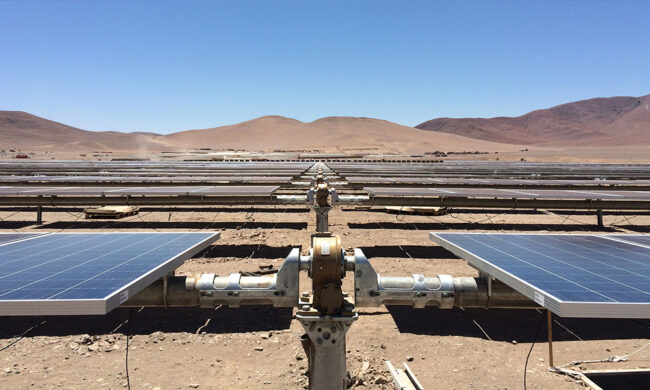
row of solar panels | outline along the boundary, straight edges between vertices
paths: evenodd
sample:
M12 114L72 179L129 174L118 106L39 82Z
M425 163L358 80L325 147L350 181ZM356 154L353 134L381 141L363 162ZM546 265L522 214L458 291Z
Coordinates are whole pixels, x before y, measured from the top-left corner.
M100 233L0 234L0 315L97 314L104 314L126 301L151 283L169 273L219 238L219 233L186 232L182 233ZM431 239L490 276L500 280L524 295L561 316L572 317L650 318L650 235L579 235L531 234L430 233Z
M521 186L538 187L547 186L551 187L556 186L599 186L616 188L618 186L641 187L650 186L650 180L617 180L613 179L591 180L524 179L475 178L421 177L367 177L349 176L345 178L349 184L358 185L370 185L368 184L381 185L387 184L394 185L424 185L449 186L453 185L470 186Z
M124 168L128 167L143 168L197 168L212 168L217 169L222 167L227 168L308 168L314 163L300 161L266 162L246 161L248 162L220 161L116 161L91 161L69 160L51 160L41 161L36 160L32 161L25 161L18 163L14 161L0 161L0 167L10 167L20 165L28 167L55 167L59 166L68 167L89 167L112 168Z
M505 189L491 188L409 188L387 187L364 187L364 190L368 192L372 197L406 197L429 198L451 197L474 198L527 199L584 199L633 200L645 200L650 201L650 191L627 191L581 190L546 190L542 189L528 190ZM404 204L408 204L407 199Z
M46 196L71 195L78 196L140 196L144 195L173 196L260 196L270 197L279 187L277 186L256 186L251 185L247 186L175 186L169 187L159 186L137 187L47 187L26 186L24 187L16 186L0 186L0 196Z
M358 163L327 163L328 167L343 176L436 176L473 177L494 177L511 178L515 177L570 178L595 178L604 177L612 179L621 178L645 178L650 179L650 165L644 164L569 164L535 163L522 163L483 161L476 162L446 161L442 163L425 164L409 163L400 164L392 163L376 163L372 164Z
M430 233L431 240L467 261L477 269L501 281L539 304L564 317L650 318L650 235L569 235L547 234L496 234L474 233Z
M633 200L650 200L650 191L558 190L526 190L483 188L421 188L367 187L363 189L373 197L398 197L437 198L442 197L528 199L586 199ZM0 186L0 196L62 196L66 195L85 196L115 196L138 195L168 195L173 196L192 195L231 196L271 196L280 187L276 186L229 186L168 186L116 187L88 186L54 187L28 186Z
M38 175L57 176L174 176L280 176L295 177L311 167L312 163L299 162L293 163L229 163L217 162L213 163L159 162L96 162L74 161L55 161L51 162L0 162L0 175L34 176Z
M187 232L183 233L65 233L43 234L0 234L0 315L105 314L126 301L150 284L173 271L185 261L218 239L219 233L208 232L204 233Z
M240 184L285 184L289 183L293 176L245 176L241 175L233 176L219 176L215 175L191 176L176 175L154 176L145 176L137 174L126 176L101 175L87 176L80 175L66 176L62 175L52 176L24 176L20 175L14 176L0 176L0 183L104 183L180 183L217 183Z

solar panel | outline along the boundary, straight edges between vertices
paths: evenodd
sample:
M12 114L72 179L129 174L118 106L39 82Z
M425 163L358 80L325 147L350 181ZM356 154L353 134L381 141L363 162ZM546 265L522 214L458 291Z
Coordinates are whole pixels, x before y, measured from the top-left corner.
M0 245L10 242L21 240L38 236L44 234L42 233L1 233L0 236Z
M27 240L15 241L0 246L0 315L56 315L79 314L105 314L153 282L177 268L186 260L219 238L219 233L177 232L171 233L56 233L44 235Z
M650 200L650 191L613 191L591 190L542 190L534 189L526 190L483 188L423 188L366 187L364 188L370 195L378 197L389 196L444 197L498 198L541 199L599 199L616 200L620 201L625 200Z
M611 239L618 240L631 243L633 244L642 245L646 246L650 248L650 235L608 235L607 237Z
M0 187L0 196L20 196L25 195L34 196L41 195L45 196L58 195L104 196L115 195L139 195L174 196L201 195L224 196L270 196L280 187L276 186L258 186L254 185L246 186L174 186L170 187L158 186L134 187L46 187L6 186Z
M513 234L460 233L430 233L431 240L466 260L474 267L503 282L539 304L564 317L631 318L650 318L650 248L599 235Z

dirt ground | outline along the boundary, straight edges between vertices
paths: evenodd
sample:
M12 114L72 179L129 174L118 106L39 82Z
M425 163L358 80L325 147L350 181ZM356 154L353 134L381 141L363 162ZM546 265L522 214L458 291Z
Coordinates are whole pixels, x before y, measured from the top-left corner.
M0 389L121 389L127 387L126 364L126 334L130 335L128 355L128 370L131 389L292 389L305 387L307 362L298 340L303 331L292 310L255 307L232 309L221 307L214 310L194 308L140 309L117 309L105 316L51 317L0 317ZM528 363L526 383L529 389L580 389L584 386L575 379L549 372L545 322L540 310L420 309L379 307L359 309L359 318L347 335L348 365L354 389L393 389L384 361L389 360L398 367L406 360L426 389L523 389L525 360L539 328L539 334ZM208 272L220 274L256 270L260 264L279 266L292 247L300 246L306 254L311 233L315 230L313 210L301 207L257 207L252 209L229 207L196 209L144 208L139 215L119 220L84 220L78 208L45 208L44 225L34 226L35 212L0 209L0 232L23 231L222 231L222 239L178 269L177 274ZM478 273L464 261L429 242L428 231L543 232L650 232L650 214L617 213L605 215L605 229L597 228L594 214L581 212L456 210L450 215L436 217L389 214L379 210L361 211L338 207L330 213L331 231L341 235L345 248L361 247L379 273L397 275L449 273L454 276L474 276ZM567 319L554 317L554 350L556 367L573 361L597 360L630 354L650 342L650 320ZM578 364L574 369L650 368L650 346L619 363ZM302 291L309 288L307 276L301 273ZM347 275L345 289L351 292L351 278Z

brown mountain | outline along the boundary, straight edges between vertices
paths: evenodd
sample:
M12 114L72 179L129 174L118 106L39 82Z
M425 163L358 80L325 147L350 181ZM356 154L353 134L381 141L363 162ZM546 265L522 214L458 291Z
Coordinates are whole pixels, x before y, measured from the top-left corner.
M375 149L380 151L401 152L421 152L439 150L450 151L475 150L504 151L504 145L438 132L429 132L378 119L355 117L328 117L309 122L304 122L280 116L266 116L237 124L208 129L184 131L160 137L169 143L189 147L200 145L221 148L237 148L267 151L281 149L323 150L358 149ZM514 148L505 146L505 150Z
M0 145L2 149L16 148L57 150L61 151L78 152L122 150L137 151L141 149L148 150L164 150L165 145L158 143L150 133L126 133L111 131L101 132L87 131L49 120L20 111L0 111Z
M94 132L79 129L22 112L12 111L0 111L0 149L18 148L28 150L44 150L75 153L94 151L108 151L146 154L151 151L189 150L197 148L228 149L226 148L266 151L281 149L324 150L333 151L345 149L374 148L379 151L392 152L421 152L438 150L449 151L477 150L486 151L514 150L513 145L502 145L486 141L471 139L457 135L421 130L378 119L351 117L327 117L309 123L279 116L267 116L236 124L207 129L183 131L167 135L148 133Z
M496 142L532 145L555 145L559 146L578 145L650 145L650 94L642 97L623 97L597 98L559 105L548 109L536 110L519 117L469 118L440 118L427 121L416 126L421 129L442 132Z

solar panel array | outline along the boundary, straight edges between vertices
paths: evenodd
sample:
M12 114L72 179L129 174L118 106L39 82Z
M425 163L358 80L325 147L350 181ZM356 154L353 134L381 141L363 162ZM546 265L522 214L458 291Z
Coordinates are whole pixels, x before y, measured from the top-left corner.
M289 185L292 178L299 178L314 163L301 161L269 162L221 162L199 161L190 162L180 161L112 161L108 162L96 161L23 161L19 163L11 161L0 162L0 183L25 184L72 185L100 184L109 185L165 184L170 185L217 184L244 185L266 184L271 185Z
M650 318L650 247L637 244L633 242L647 242L650 236L619 235L613 236L583 235L456 233L430 233L430 239L467 261L473 266L508 285L519 292L559 315L565 317L632 318Z
M619 240L639 245L644 245L650 248L650 236L646 235L611 235L607 237L611 238L609 239Z
M378 176L383 177L390 176L413 177L425 176L456 177L500 178L518 178L527 179L532 178L555 179L592 179L596 178L619 179L650 179L650 164L587 164L487 161L446 160L442 163L374 163L354 162L327 162L327 166L343 176Z
M441 186L447 187L456 186L481 187L490 187L494 188L501 187L542 188L545 187L582 187L597 188L601 187L615 189L619 187L647 189L650 188L650 180L612 180L608 179L596 180L585 180L531 179L475 178L422 177L369 177L349 176L345 178L349 184L356 185L393 185L397 186L404 185Z
M50 187L28 186L0 186L0 196L26 196L73 195L96 196L152 195L162 196L198 196L202 195L209 196L270 196L280 187L276 186L172 186L168 187L162 186L130 187Z
M0 233L0 245L10 242L26 239L38 236L42 234L43 233Z
M13 241L0 246L0 315L51 315L74 314L105 314L153 282L177 268L186 260L219 238L219 233L182 232L178 233L61 233L45 234L26 240Z
M46 183L50 184L65 183L97 183L101 184L108 183L131 184L149 183L190 184L196 183L203 184L211 184L215 183L226 184L287 184L292 178L292 176L210 176L206 175L198 176L143 176L138 174L134 174L129 176L104 175L88 176L77 175L47 176L0 176L0 183ZM148 172L145 174L152 174Z
M364 187L364 190L374 197L391 196L416 197L435 197L490 198L504 198L509 199L513 198L524 199L599 199L622 200L650 200L650 191L616 191L594 190L549 190L533 189L527 190L484 188L430 188L374 187Z

